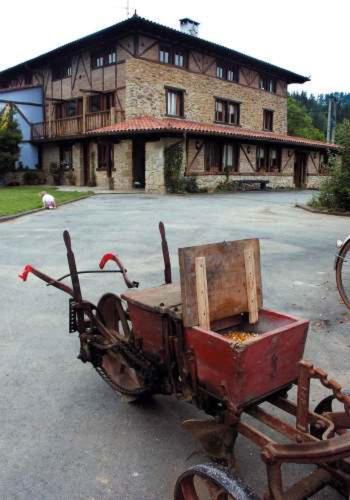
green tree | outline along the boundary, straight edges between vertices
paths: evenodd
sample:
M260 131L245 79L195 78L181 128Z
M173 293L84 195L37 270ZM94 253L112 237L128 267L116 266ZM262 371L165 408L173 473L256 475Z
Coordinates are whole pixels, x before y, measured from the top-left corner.
M330 176L325 180L321 187L320 192L317 196L312 199L311 206L322 207L333 210L350 211L350 120L345 120L337 129L337 141L342 145L341 156L341 161L339 161L335 158L332 159L331 164Z
M313 122L311 117L308 113L304 105L299 103L292 97L288 97L288 133L291 135L303 137L314 140L324 141L325 138L323 133L313 125Z
M15 168L15 163L18 159L19 155L19 144L22 139L22 135L18 123L15 118L15 113L11 106L6 106L0 114L0 178L7 172Z

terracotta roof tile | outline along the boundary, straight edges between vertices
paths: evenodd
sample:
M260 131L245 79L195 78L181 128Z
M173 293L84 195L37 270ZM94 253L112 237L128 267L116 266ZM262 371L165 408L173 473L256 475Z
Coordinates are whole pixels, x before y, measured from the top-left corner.
M263 141L267 141L289 145L310 146L317 148L327 148L336 149L338 146L324 142L306 139L306 138L265 131L260 131L234 126L215 124L209 124L182 119L164 118L159 118L148 116L141 116L112 125L87 132L88 135L120 135L134 133L149 133L156 132L167 133L185 132L203 135L211 135L233 137L240 139Z

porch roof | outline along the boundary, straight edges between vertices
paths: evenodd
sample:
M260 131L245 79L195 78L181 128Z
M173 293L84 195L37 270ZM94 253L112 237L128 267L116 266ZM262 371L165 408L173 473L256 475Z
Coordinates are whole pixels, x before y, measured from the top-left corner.
M269 142L294 146L306 147L316 149L340 149L337 145L290 135L271 132L248 129L237 126L203 123L183 119L171 118L159 118L148 116L143 116L120 122L112 125L87 132L86 135L93 136L113 135L117 136L130 135L138 133L148 134L153 133L186 133L199 135L230 137L250 141Z

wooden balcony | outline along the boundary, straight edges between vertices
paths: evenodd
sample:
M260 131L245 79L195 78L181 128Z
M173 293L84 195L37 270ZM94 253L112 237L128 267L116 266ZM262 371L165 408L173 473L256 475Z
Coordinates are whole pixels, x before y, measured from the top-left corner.
M51 120L39 123L32 124L31 131L32 140L39 140L62 137L73 137L82 136L89 131L105 127L124 120L124 113L111 108L110 110L98 112L88 113L84 115L75 116L59 119Z

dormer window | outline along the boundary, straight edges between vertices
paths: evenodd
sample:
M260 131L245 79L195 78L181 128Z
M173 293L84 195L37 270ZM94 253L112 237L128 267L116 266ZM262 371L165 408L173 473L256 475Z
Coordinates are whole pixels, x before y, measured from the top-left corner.
M159 51L159 62L165 64L169 64L174 65L180 67L186 67L186 53L184 50L161 45Z
M159 58L160 62L166 64L171 64L170 49L163 47L160 48Z
M273 78L262 76L260 76L260 89L265 90L272 93L276 93L277 83L275 79Z
M216 76L219 78L223 79L224 77L224 67L220 65L217 65L216 70Z
M66 62L59 63L52 68L52 78L53 80L57 80L67 78L72 76L72 65L71 61L64 61Z
M216 70L216 74L217 78L223 79L234 82L238 82L239 80L239 68L238 66L233 64L234 65L218 62L217 61Z
M174 53L174 65L181 67L184 67L185 63L185 57L183 52L179 50L176 50Z
M109 48L111 49L105 49L98 52L97 52L91 56L91 65L92 69L102 68L103 67L116 64L116 52L114 48Z

